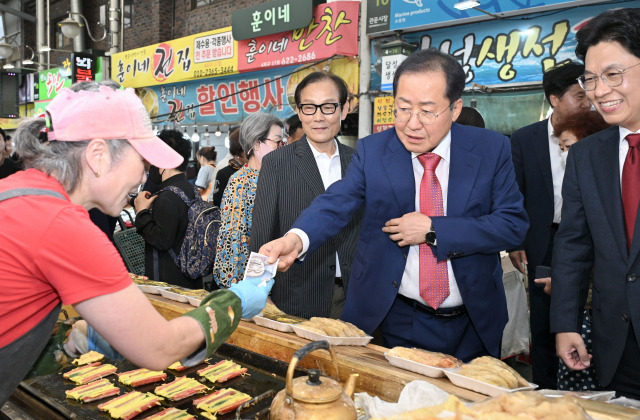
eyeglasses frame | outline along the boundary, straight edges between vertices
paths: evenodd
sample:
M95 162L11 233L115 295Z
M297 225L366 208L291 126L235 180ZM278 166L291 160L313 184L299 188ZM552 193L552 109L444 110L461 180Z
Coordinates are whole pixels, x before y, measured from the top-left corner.
M609 87L616 87L621 85L624 81L623 77L623 73L632 68L640 65L640 62L639 62L631 66L621 69L614 70L615 72L620 74L620 83L612 86L607 81L606 77L602 76L607 72L611 72L613 70L608 70L602 73L594 79L595 81L593 89L587 89L584 85L584 80L585 75L584 74L580 76L576 79L583 90L588 91L593 91L597 88L598 84L598 80L602 80L605 85Z
M335 114L338 109L341 105L338 101L338 103L333 102L329 102L327 103L319 104L319 105L308 103L303 104L299 104L297 107L303 115L311 116L316 114L319 108L323 115L331 115ZM325 105L334 105L335 107L334 111L329 113L327 113L322 110L322 106L324 106ZM313 113L306 113L302 110L304 106L314 106L315 108Z
M393 113L396 121L403 122L409 122L414 115L416 115L419 122L424 125L432 125L436 122L438 117L447 111L447 109L452 111L454 106L455 102L451 102L447 107L437 114L429 111L425 111L421 110L416 113L409 111L409 118L405 120L398 120L397 114L398 108L394 108ZM433 122L429 123L425 123L420 117L421 113L430 114L434 116Z

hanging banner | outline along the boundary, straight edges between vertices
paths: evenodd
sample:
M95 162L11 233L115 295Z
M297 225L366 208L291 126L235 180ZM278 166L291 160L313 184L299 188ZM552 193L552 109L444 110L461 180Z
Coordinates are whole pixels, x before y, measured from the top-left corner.
M574 53L576 44L575 33L590 19L611 7L606 4L575 8L550 14L529 15L526 20L498 20L427 31L402 34L402 40L419 45L420 49L435 48L452 55L460 62L466 74L466 82L468 86L473 83L488 86L505 84L540 83L544 72L549 68L571 60L578 61ZM379 89L381 85L381 74L383 70L378 63L378 70L372 70L371 89ZM377 40L372 42L372 69L376 67L376 62L381 60L376 55L374 46ZM625 7L640 7L640 1L625 2Z
M234 39L238 40L242 40L284 32L304 27L308 24L312 17L313 9L313 0L276 0L233 11L231 17ZM290 13L293 9L294 13Z
M358 56L358 24L359 2L347 1L338 1L316 6L314 10L313 18L308 26L284 33L238 41L238 69L242 72L277 66L295 65L325 59L335 55Z
M71 86L72 82L70 78L61 77L57 68L52 69L39 72L38 97L39 101L47 101L53 99L62 88Z
M374 108L373 131L374 133L378 133L394 126L395 120L393 112L394 106L394 98L391 96L383 96L374 98Z
M231 28L229 27L181 38L112 55L112 65L111 78L126 87L143 87L236 73L238 68L236 54L237 46L231 34Z
M182 124L205 123L239 123L248 115L259 111L269 113L284 119L295 112L294 92L297 85L306 75L313 71L325 70L341 76L347 83L353 112L357 107L358 63L356 58L337 58L310 68L291 66L243 74L212 78L205 80L195 80L172 84L142 88L137 91L155 124L172 123Z

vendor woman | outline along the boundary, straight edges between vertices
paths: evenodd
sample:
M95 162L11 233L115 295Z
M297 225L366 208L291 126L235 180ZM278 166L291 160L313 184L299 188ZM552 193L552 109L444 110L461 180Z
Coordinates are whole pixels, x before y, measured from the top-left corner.
M60 92L47 108L48 143L40 144L37 136L45 127L45 119L29 119L22 123L14 138L16 151L24 160L26 170L0 181L0 343L0 404L1 407L45 347L60 311L61 304L73 305L79 314L125 357L136 365L160 371L179 359L187 366L198 363L229 337L242 316L251 317L264 307L273 280L264 288L244 280L228 290L215 291L204 299L200 307L171 321L165 320L132 282L120 256L109 240L90 220L88 211L93 208L117 217L129 198L145 180L145 162L160 168L176 168L183 158L154 135L149 117L142 103L131 89L121 89L113 81L99 83L83 82Z

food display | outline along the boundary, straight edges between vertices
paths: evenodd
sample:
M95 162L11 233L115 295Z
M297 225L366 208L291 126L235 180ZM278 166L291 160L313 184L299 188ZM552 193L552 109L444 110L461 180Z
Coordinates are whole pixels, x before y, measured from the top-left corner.
M265 308L261 311L263 316L268 315L284 315L285 313L281 310L274 304L273 303L268 301L266 304Z
M398 346L385 353L385 356L390 363L395 366L431 377L441 377L445 375L443 369L447 368L458 367L464 364L460 360L452 356L441 353L427 351L422 349L401 347Z
M195 418L185 411L171 407L173 408L168 408L158 413L148 417L146 417L146 420L195 420Z
M137 283L138 282L144 282L149 280L149 278L148 277L143 275L139 275L129 272L128 274L133 281Z
M98 410L107 412L114 418L119 419L128 420L149 409L157 405L160 405L160 398L154 394L148 393L142 393L137 391L133 391L113 399L98 406Z
M149 280L146 276L140 276L129 273L135 284L139 287L142 292L153 294L160 294L160 290L170 288L171 286L170 284L163 282Z
M157 395L164 397L173 401L181 400L189 397L195 394L207 391L209 388L194 379L187 377L180 377L172 382L156 387L154 391Z
M221 383L233 378L241 375L247 372L247 369L229 360L224 360L197 371L199 375L204 377L211 382L215 383L216 382Z
M65 391L67 398L75 399L84 402L89 402L120 394L120 389L116 387L107 379L102 379Z
M174 370L179 372L182 371L189 369L189 367L186 367L182 365L179 361L177 361L169 366L168 369Z
M482 381L502 388L512 389L520 387L525 387L531 385L519 373L505 363L498 359L488 356L483 356L473 360L468 364L461 367L457 372L458 374Z
M230 388L222 389L212 394L197 399L193 402L196 408L206 411L212 414L223 414L231 411L235 409L245 402L249 401L252 398L248 395Z
M294 332L299 336L313 341L320 340L326 340L332 345L356 345L363 346L369 343L372 338L354 325L343 321L329 318L313 317L309 321L305 321L298 324L291 325Z
M132 387L135 387L151 383L166 380L167 374L161 371L153 371L146 369L142 368L135 370L118 374L119 382Z
M100 378L113 374L117 371L116 367L110 364L105 364L103 365L97 362L76 368L63 374L63 377L72 381L79 385L85 384Z
M77 366L81 366L101 361L106 356L93 350L83 354L78 358L73 360L72 363Z

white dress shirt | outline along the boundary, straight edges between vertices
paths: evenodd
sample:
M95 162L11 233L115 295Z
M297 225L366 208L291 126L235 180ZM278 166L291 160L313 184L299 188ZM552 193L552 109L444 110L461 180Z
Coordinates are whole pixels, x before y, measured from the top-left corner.
M553 223L560 223L561 219L562 199L562 185L564 174L564 169L560 146L559 145L559 139L553 134L554 129L551 123L551 115L548 119L548 140L550 160L553 184L554 206L554 212Z
M402 279L399 290L400 294L426 305L419 292L419 244L410 246ZM435 172L441 187L443 207L443 215L447 216L448 179L449 181L450 157L451 133L449 132L446 136L432 152L442 157ZM439 308L453 307L462 305L463 301L453 272L450 260L447 260L447 264L450 294L445 300ZM418 153L412 153L412 162L415 185L415 211L420 212L420 186L422 178L424 172L424 168L417 158ZM438 234L436 229L436 239Z

